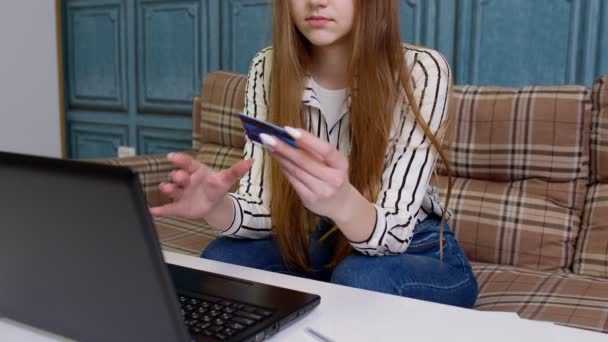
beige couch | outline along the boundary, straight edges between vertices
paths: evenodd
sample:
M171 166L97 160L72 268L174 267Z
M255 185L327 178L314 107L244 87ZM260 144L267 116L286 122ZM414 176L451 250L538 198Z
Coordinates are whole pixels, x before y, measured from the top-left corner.
M521 317L556 322L560 324L608 333L608 77L598 78L592 90L579 86L504 88L461 86L455 87L450 109L454 123L452 143L448 147L456 177L451 208L455 211L451 226L472 263L480 288L476 309L518 312ZM203 82L201 96L193 100L193 149L187 152L215 168L226 167L241 157L244 140L243 131L237 115L243 108L245 76L223 72L208 74ZM196 222L175 218L156 219L158 234L165 249L198 256L206 245L217 236L204 222ZM158 183L167 179L171 167L164 156L142 156L104 161L114 164L127 165L138 171L150 206L168 202L158 191ZM440 185L445 184L445 178L440 175L436 181ZM445 171L439 166L439 175Z

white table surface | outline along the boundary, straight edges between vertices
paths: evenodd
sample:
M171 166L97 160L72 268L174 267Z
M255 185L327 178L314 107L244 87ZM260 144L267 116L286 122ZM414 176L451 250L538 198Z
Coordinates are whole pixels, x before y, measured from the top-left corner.
M568 328L548 323L519 319L515 314L477 311L363 290L297 277L212 261L165 251L165 260L170 263L269 284L317 294L321 296L321 304L315 309L287 329L276 334L271 341L320 341L306 331L311 328L333 341L438 341L491 341L495 342L504 341L512 342L523 341L599 341L608 342L608 335L591 332L585 330Z
M441 340L453 342L462 341L491 341L495 342L544 341L598 341L608 342L608 335L559 326L549 323L520 319L514 314L508 313L476 311L357 289L286 275L217 262L165 251L164 255L166 262L183 266L317 294L321 296L321 303L318 307L286 329L272 337L270 341L322 341L308 332L309 327L332 341L437 341ZM39 342L58 341L59 339L30 331L0 318L0 341L30 341Z

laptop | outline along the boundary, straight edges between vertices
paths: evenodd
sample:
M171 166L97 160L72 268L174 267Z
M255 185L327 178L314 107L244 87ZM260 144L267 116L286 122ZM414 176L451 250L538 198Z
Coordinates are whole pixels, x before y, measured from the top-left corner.
M71 339L86 341L260 341L274 334L318 305L320 296L239 279L237 273L229 277L165 263L137 174L128 168L90 163L0 152L0 291L0 318L6 318Z

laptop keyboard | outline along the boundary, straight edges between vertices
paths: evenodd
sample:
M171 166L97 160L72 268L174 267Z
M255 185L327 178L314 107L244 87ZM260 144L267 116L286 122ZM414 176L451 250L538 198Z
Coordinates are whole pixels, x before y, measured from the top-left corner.
M245 329L271 316L274 313L270 310L248 304L241 303L216 297L201 295L194 297L183 295L178 295L181 306L181 311L187 328L192 335L201 335L209 337L214 337L219 340L225 340Z

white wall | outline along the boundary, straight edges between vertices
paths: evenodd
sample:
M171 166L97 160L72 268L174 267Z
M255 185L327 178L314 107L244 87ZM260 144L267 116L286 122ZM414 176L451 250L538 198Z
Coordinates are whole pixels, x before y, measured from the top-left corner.
M0 0L0 151L6 151L58 157L61 156L61 147L59 94L55 8L55 0Z

